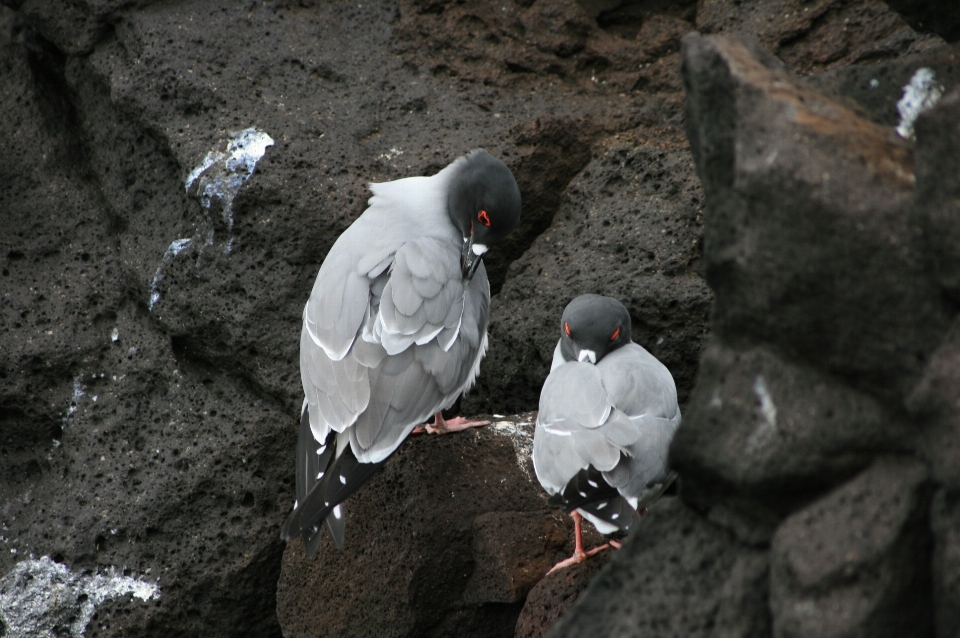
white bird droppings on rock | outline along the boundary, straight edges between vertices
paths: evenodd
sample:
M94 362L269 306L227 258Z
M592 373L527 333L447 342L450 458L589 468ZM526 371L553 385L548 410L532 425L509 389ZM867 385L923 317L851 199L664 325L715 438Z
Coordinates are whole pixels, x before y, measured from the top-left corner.
M224 252L229 254L232 250L233 242L232 232L234 224L232 204L241 187L251 176L258 162L266 152L266 148L274 144L274 140L266 133L255 128L247 128L233 135L226 142L226 151L212 149L197 166L190 172L185 181L185 189L189 192L194 186L208 220L212 225L211 208L214 201L219 201L223 223L229 236ZM149 309L153 310L161 296L159 285L163 279L163 268L173 258L193 244L194 238L175 239L163 255L152 282ZM212 245L214 236L214 228L209 228L206 233L205 245Z
M777 410L763 376L757 375L754 382L753 389L759 403L760 413L763 419L747 439L745 446L748 453L755 453L771 444L777 436Z
M78 408L80 401L85 393L82 385L80 381L81 375L79 375L73 379L73 385L74 391L68 408L63 418L63 426L66 426L71 415L75 413Z
M932 69L924 67L917 70L903 90L903 95L896 105L901 119L895 131L902 137L911 139L914 135L914 123L920 114L936 105L943 93L943 87L935 82L935 75Z
M165 252L158 267L151 284L151 292L149 308L151 312L160 298L159 284L163 281L163 267L174 257L191 245L193 240L190 237L173 241Z
M536 412L531 412L504 418L504 420L492 422L489 427L497 434L508 437L514 446L518 465L530 482L534 480L530 470L532 463L533 439L535 426Z
M240 188L251 176L256 165L266 152L266 148L274 144L274 140L266 133L255 128L248 128L232 136L228 142L226 151L213 150L208 153L197 167L192 170L185 181L185 189L189 192L195 183L201 204L208 215L215 200L220 202L222 218L228 233L232 233L233 221L232 203ZM231 236L225 249L227 253L231 252L233 240ZM212 243L212 235L207 243Z
M145 601L160 597L160 587L155 583L119 575L114 567L103 573L85 574L72 572L67 566L54 562L49 556L19 562L10 572L0 579L0 614L7 638L55 638L67 626L72 637L81 638L98 605L109 599L131 594L139 600Z
M777 409L768 390L764 379L762 375L758 375L755 379L753 389L760 403L761 412L767 424L772 428L776 428Z

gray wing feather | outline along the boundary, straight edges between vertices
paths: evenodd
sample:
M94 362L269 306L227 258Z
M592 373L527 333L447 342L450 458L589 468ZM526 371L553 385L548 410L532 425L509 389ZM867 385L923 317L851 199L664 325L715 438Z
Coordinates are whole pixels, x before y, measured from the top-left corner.
M352 344L365 313L369 291L369 279L363 275L352 270L335 268L338 264L334 263L325 274L323 267L304 310L304 329L311 337L314 343L325 351L329 357L335 360L342 359ZM335 275L327 273L341 271Z
M604 358L598 366L611 400L617 407L617 412L628 418L638 436L624 447L625 454L613 471L604 473L604 478L623 495L642 507L645 496L656 498L674 477L667 464L670 444L681 418L677 400L675 383L667 368L638 344L629 344Z
M384 289L380 302L380 314L383 334L381 339L389 351L398 352L415 343L421 345L433 339L444 327L451 315L451 321L462 313L462 304L457 303L464 291L459 269L459 253L447 243L430 237L405 243L398 251L389 282ZM415 278L440 284L435 295L431 297L420 296L414 283ZM432 261L431 267L419 270L427 273L427 277L418 277L410 268L411 263L418 265L427 258Z
M489 286L482 265L466 287L461 277L458 252L442 241L432 238L421 238L401 244L390 261L367 259L363 265L371 269L361 295L352 292L348 276L338 308L323 315L359 316L349 345L338 360L339 350L331 354L315 333L323 327L311 318L311 303L319 309L325 306L312 296L305 313L301 347L301 369L312 429L318 440L324 440L331 429L341 432L350 429L350 446L360 463L377 462L388 456L416 425L440 409L448 407L472 379L484 347L489 303ZM345 303L357 304L362 297L360 312L348 313Z
M602 471L613 469L618 463L621 457L620 450L607 439L602 433L594 431L587 431L572 437L574 448L581 459L586 460L596 468Z
M538 417L535 431L533 457L535 472L541 485L551 494L559 493L575 473L584 467L583 460L577 452L570 440L570 436L549 435L543 431L543 427ZM571 468L576 468L571 473Z
M596 428L606 420L612 407L607 399L600 375L596 367L589 364L570 363L556 369L548 376L541 393L539 419L546 428L571 432L577 432L584 428Z
M311 425L318 440L323 441L331 428L340 431L354 421L357 415L365 406L369 399L369 390L364 373L359 373L354 367L360 364L348 354L339 361L331 360L323 349L314 346L304 327L301 340L301 372L305 395L310 407ZM356 381L351 381L348 371L353 368ZM320 417L319 421L314 420L314 413Z
M477 371L479 360L483 353L489 306L489 286L482 264L463 294L461 330L446 351L436 339L422 346L407 349L401 356L388 356L377 370L371 370L371 401L367 411L360 415L351 433L351 443L355 454L362 460L361 454L375 461L382 459L395 449L414 427L442 408L449 407L459 394L468 387ZM403 366L395 363L400 357L404 357Z
M571 362L556 366L549 375L542 390L534 444L534 463L538 479L548 492L557 493L582 469L590 465L603 472L604 479L625 497L636 500L673 477L666 465L669 445L680 419L674 382L668 370L640 346L630 344L608 355L597 364Z

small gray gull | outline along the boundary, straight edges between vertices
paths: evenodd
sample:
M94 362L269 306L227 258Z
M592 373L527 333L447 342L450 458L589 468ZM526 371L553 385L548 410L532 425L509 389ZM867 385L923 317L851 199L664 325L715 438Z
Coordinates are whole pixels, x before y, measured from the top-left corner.
M518 225L522 200L515 178L505 164L481 148L456 160L434 176L409 178L369 185L373 194L364 213L339 237L324 260L304 311L300 350L301 375L305 398L301 414L296 462L296 503L280 534L285 541L301 535L308 555L315 554L324 522L337 548L342 547L346 516L342 502L375 474L405 438L431 415L436 415L431 432L447 432L487 423L456 419L444 421L440 411L449 408L460 394L474 383L486 350L490 292L482 255Z
M668 369L649 352L631 340L631 318L626 308L615 299L588 293L569 302L561 317L560 339L555 349L551 371L542 388L534 438L533 461L539 482L551 496L550 502L571 513L575 524L575 554L569 559L557 564L554 569L577 563L608 547L604 545L587 552L582 549L582 517L588 519L602 534L631 531L641 518L638 512L660 497L676 476L667 466L668 448L681 419L674 380Z

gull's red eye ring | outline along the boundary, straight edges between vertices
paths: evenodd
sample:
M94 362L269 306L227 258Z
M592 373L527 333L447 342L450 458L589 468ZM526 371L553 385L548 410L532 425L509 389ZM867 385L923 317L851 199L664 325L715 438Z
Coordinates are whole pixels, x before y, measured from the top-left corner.
M620 327L618 327L613 333L610 338L610 342L614 340L619 336L620 332Z
M488 227L490 227L492 223L488 214L485 210L481 210L477 217L478 220L483 224Z
M571 335L571 331L567 322L564 322L564 329L565 333L569 336Z

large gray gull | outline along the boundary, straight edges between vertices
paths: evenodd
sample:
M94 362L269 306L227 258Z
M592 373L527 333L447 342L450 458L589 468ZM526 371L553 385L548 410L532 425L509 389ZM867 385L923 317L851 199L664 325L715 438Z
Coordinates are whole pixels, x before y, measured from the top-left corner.
M588 519L602 533L629 532L640 519L638 512L656 500L676 477L667 465L668 448L681 419L674 380L667 368L645 349L631 340L631 317L622 303L608 297L588 293L569 302L562 315L559 341L555 349L551 371L542 388L534 439L533 460L537 478L551 497L550 502L562 506L574 519L576 548L573 557L556 565L555 569L579 562L607 547L606 544L589 552L582 550L581 516Z
M346 516L342 502L378 471L403 440L432 414L436 417L430 431L446 432L483 423L458 419L444 421L440 413L474 382L486 349L490 290L481 256L518 225L521 203L518 185L506 165L480 148L458 159L432 177L414 177L370 185L373 195L365 212L339 237L324 260L304 311L300 351L301 375L304 394L296 462L296 503L280 534L285 541L301 535L308 554L315 554L324 522L337 548L342 547Z

